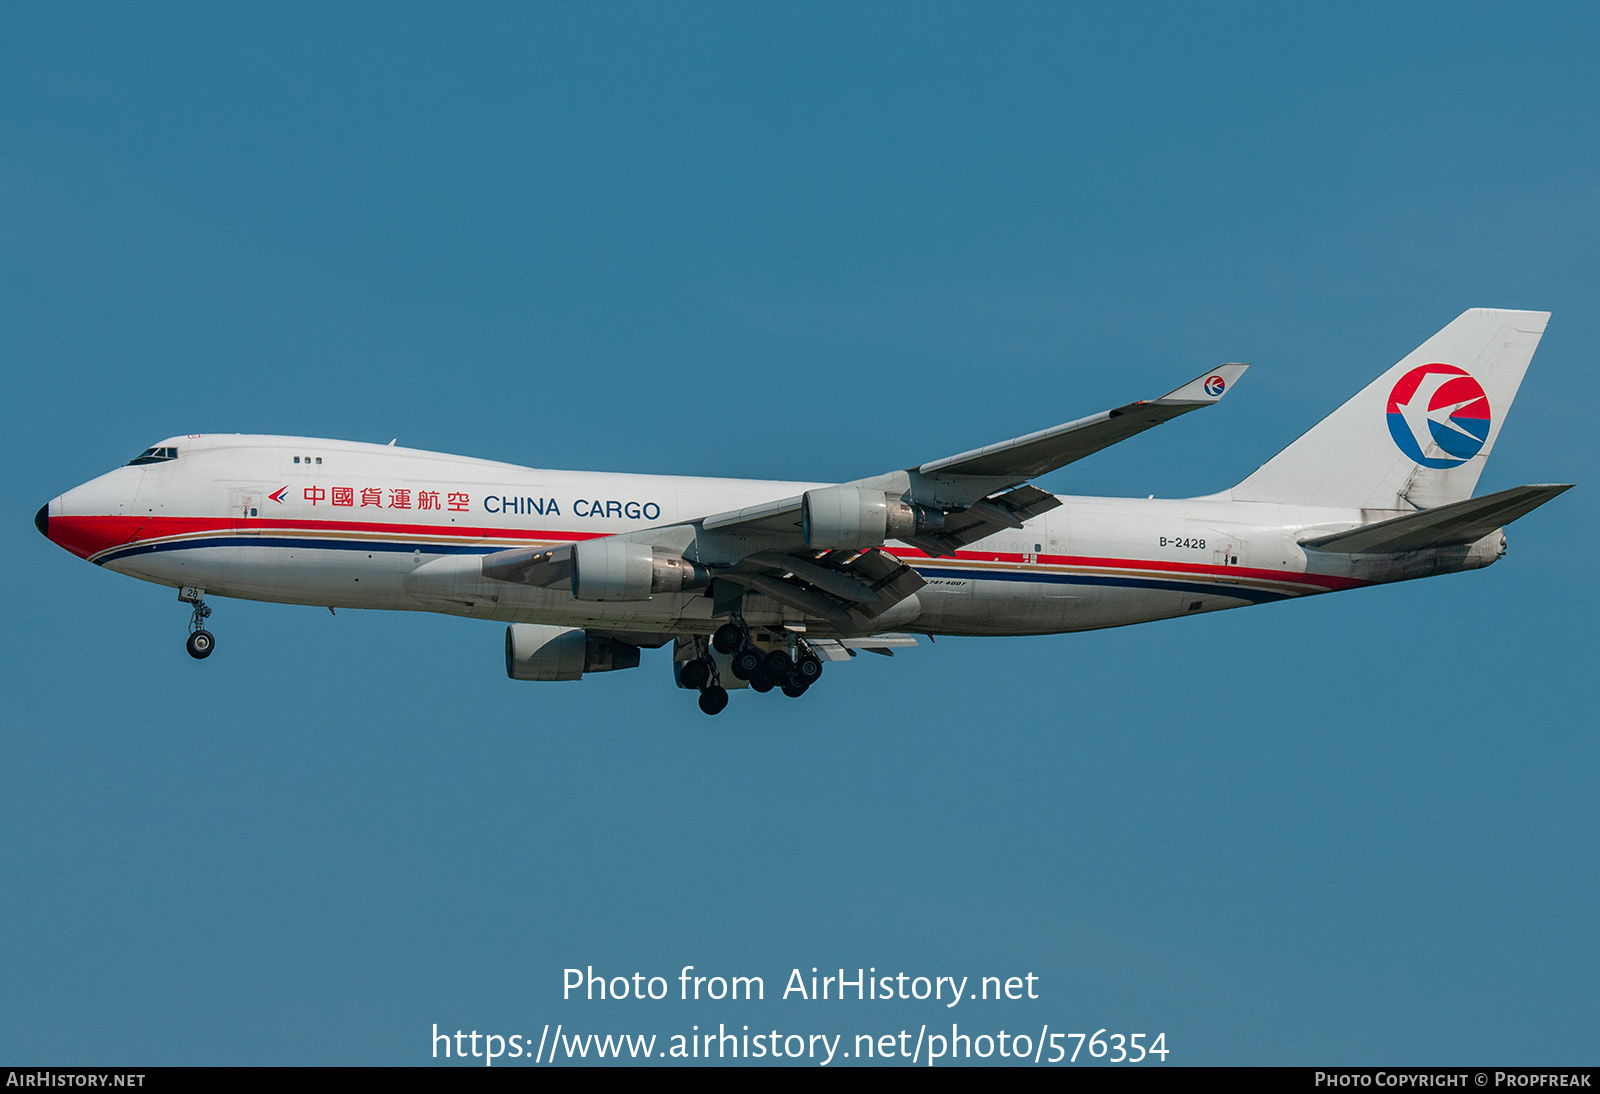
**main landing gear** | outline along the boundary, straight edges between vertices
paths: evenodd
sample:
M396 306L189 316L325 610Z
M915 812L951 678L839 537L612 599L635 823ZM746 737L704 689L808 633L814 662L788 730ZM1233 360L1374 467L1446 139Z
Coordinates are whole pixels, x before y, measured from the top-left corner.
M798 698L822 675L822 662L805 642L796 635L788 632L784 646L764 649L757 645L744 625L738 622L730 622L718 628L711 640L712 647L719 653L731 656L730 672L760 694L779 688L787 696ZM700 708L709 715L720 713L728 703L727 691L717 683L716 664L708 657L702 656L685 663L679 673L683 686L700 689Z
M212 609L204 603L203 596L204 590L191 587L184 587L179 590L179 600L191 604L193 608L189 626L189 635L185 643L188 654L197 660L206 658L213 652L215 644L214 636L204 628L204 622L212 613Z

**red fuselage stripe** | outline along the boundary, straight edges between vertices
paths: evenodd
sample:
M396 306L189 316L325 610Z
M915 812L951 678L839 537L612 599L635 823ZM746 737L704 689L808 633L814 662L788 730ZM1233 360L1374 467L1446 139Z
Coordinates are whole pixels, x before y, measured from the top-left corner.
M60 516L49 519L49 539L85 559L113 548L153 540L213 533L287 531L305 534L350 533L379 536L504 541L508 547L527 542L570 542L602 537L608 533L546 529L424 524L390 522L270 518L143 516ZM945 557L953 563L1000 563L1018 567L1034 565L1089 570L1140 570L1210 576L1226 580L1269 581L1315 586L1322 589L1345 589L1368 584L1358 579L1280 570L1177 561L985 551L964 551ZM910 562L922 559L939 562L923 552L908 548L893 553Z

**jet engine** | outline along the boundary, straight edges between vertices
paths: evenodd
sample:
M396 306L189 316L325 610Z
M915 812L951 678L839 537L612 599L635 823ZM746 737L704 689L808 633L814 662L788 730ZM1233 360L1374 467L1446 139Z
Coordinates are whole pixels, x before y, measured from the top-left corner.
M711 575L705 567L676 555L659 553L649 545L612 537L580 541L575 546L572 565L572 593L577 599L595 601L645 601L655 593L672 593L706 586Z
M920 533L940 529L944 523L943 513L890 497L881 491L844 486L833 486L806 491L802 499L802 527L806 547L820 549L880 547L887 539L905 539Z
M579 679L586 672L599 672L638 667L640 660L640 648L608 637L588 634L584 629L534 624L513 624L506 628L506 668L509 678L517 680L557 681Z

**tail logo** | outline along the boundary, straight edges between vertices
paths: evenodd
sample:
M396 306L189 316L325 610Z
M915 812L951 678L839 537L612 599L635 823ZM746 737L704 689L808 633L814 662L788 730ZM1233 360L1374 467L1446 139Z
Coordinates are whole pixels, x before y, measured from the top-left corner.
M1203 386L1206 394L1214 398L1222 395L1226 388L1226 382L1223 376L1217 375L1213 375L1206 379Z
M1459 466L1477 455L1487 441L1492 419L1489 403L1481 384L1463 369L1443 363L1430 363L1408 371L1394 386L1387 401L1387 420L1393 441L1407 457L1424 467L1442 470Z

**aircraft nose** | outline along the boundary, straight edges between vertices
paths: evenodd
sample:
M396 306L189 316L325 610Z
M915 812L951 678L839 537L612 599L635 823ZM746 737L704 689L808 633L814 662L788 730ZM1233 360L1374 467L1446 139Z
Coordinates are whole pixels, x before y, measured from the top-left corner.
M42 505L36 514L34 523L41 534L48 538L49 505L47 502L43 507Z

